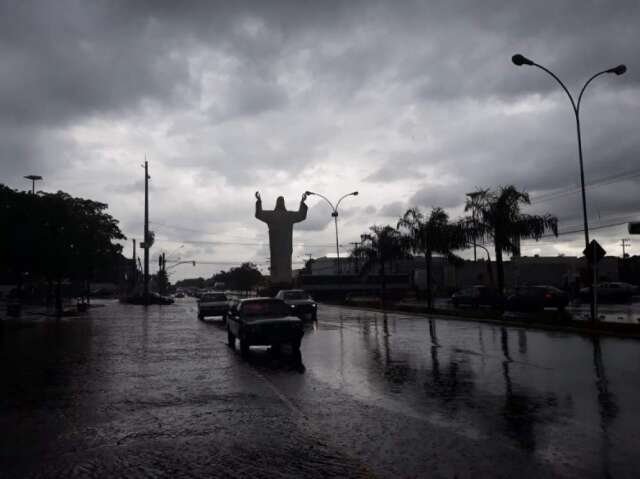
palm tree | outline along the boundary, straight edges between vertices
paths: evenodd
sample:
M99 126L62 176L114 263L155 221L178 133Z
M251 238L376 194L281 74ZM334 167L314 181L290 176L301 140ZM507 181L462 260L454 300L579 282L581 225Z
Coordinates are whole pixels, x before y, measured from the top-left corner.
M501 296L504 291L504 271L502 253L520 254L520 239L533 239L538 240L545 232L550 231L556 236L558 235L557 224L557 218L549 214L541 215L529 215L520 213L520 206L530 204L530 199L528 193L519 191L511 185L506 187L500 187L497 191L483 190L478 191L473 197L467 200L464 211L471 211L475 213L473 219L468 218L466 223L475 225L473 236L477 239L493 242L498 276L498 289Z
M467 247L468 241L464 223L458 222L453 224L449 222L448 214L441 208L433 208L428 220L418 208L410 208L398 222L397 229L404 228L408 230L408 238L410 246L413 251L425 255L427 307L432 309L432 253L438 253L452 259L457 258L452 251Z
M377 263L380 267L379 272L381 279L381 293L383 303L386 297L386 264L402 258L406 256L408 249L407 243L399 231L388 225L384 226L375 225L370 227L370 233L361 234L361 243L352 250L352 255L355 257L365 258L365 262L362 268L363 270L371 267Z

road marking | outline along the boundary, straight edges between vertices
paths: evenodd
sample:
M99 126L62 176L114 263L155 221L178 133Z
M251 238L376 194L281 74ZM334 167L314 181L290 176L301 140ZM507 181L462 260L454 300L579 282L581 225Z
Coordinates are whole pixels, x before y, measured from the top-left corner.
M308 416L287 397L276 385L263 374L255 368L252 364L242 361L248 368L251 374L263 382L275 395L296 417L300 425L302 425L313 434L317 436L316 440L326 446L329 440L325 440L326 436L310 421ZM337 448L334 448L346 457L352 460L359 465L358 479L376 479L377 477L368 465L365 464L357 457ZM225 341L220 342L226 345Z
M264 375L258 371L251 365L249 365L252 374L262 380L281 401L294 413L307 422L309 418L305 414L278 389L277 386Z

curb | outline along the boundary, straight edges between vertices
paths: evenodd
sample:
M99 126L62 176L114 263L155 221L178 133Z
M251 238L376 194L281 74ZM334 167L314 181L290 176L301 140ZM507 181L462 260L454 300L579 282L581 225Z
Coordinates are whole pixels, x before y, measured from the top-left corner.
M336 303L323 303L329 305L378 312L401 313L408 313L420 317L428 316L432 318L458 321L475 322L522 328L571 333L592 337L597 336L606 336L631 339L640 339L640 324L598 322L594 324L589 321L582 321L570 319L541 321L534 318L503 318L474 316L467 316L457 311L443 310L437 309L430 311L424 307L407 305L401 306L395 305L384 308L372 304L358 305L351 305Z

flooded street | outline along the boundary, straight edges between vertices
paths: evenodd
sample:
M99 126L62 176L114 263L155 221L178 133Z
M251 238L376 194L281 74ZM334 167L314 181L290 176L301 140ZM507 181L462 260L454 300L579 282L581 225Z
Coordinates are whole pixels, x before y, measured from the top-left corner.
M635 340L601 339L484 324L321 306L318 323L309 325L302 344L303 369L296 365L286 350L277 358L264 348L253 348L248 362L226 345L226 331L219 320L197 321L195 300L186 299L165 307L124 306L112 301L82 317L63 319L25 319L21 328L5 328L1 337L0 364L4 388L0 399L1 455L0 477L511 477L634 477L640 464L636 451L640 438L640 342Z

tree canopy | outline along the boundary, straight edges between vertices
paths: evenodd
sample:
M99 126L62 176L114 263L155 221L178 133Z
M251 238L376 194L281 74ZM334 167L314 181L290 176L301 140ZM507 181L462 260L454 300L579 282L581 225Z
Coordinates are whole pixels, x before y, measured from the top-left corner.
M0 227L3 233L0 237L0 268L7 270L16 277L19 282L24 273L29 273L33 277L40 276L50 280L75 279L90 280L95 270L113 262L113 257L121 252L122 246L112 241L126 239L119 228L118 221L105 212L109 205L91 200L73 197L64 192L31 194L10 189L0 184Z
M494 243L498 276L498 288L502 294L504 287L504 277L502 253L520 254L520 239L533 239L537 240L550 230L556 237L558 233L558 221L556 217L549 214L543 215L530 215L521 213L521 205L530 205L530 199L528 193L517 190L513 185L504 187L499 187L496 191L486 190L481 190L473 194L467 201L465 211L472 212L472 217L467 218L467 222L473 229L475 238Z

